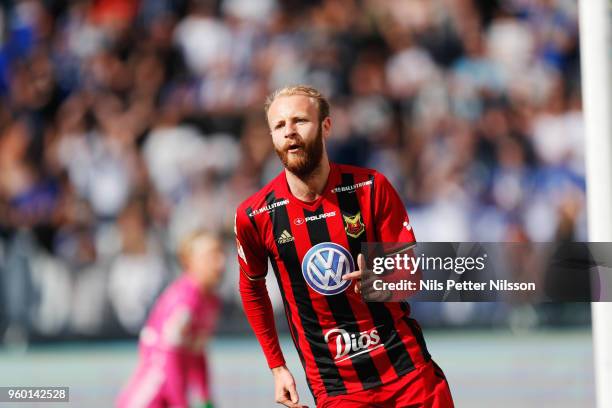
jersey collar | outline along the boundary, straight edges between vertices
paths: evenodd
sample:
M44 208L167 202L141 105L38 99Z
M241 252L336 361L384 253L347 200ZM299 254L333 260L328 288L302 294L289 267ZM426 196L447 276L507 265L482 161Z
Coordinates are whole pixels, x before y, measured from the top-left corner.
M321 195L316 200L309 202L302 201L293 195L290 190L288 184L285 171L282 171L282 179L283 193L289 198L290 202L295 203L310 211L316 210L320 205L323 200L331 194L331 190L340 182L340 172L337 165L334 163L330 162L330 170L327 182Z

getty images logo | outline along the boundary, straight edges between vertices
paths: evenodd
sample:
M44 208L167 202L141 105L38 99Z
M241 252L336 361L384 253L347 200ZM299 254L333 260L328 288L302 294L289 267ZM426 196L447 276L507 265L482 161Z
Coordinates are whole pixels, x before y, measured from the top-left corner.
M336 362L340 362L383 346L380 341L380 337L376 328L369 331L363 331L359 333L350 333L343 329L335 328L328 331L325 335L325 341L329 343L333 339L333 335L336 335L335 341L336 345L336 354L335 358Z

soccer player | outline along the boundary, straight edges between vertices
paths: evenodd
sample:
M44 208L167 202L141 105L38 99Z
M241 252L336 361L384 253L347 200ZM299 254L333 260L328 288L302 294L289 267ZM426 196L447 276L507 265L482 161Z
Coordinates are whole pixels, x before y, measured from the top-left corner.
M139 346L139 364L127 387L120 396L117 403L117 408L135 408L190 407L211 408L212 404L209 389L205 344L213 332L221 303L214 293L225 268L225 257L221 240L203 231L197 231L183 240L179 252L179 257L185 272L170 286L163 293L155 305L140 335Z
M363 242L404 243L402 249L408 250L415 241L406 211L397 193L382 174L370 169L330 163L324 141L330 134L332 123L327 100L315 89L305 86L294 86L277 90L266 101L266 113L274 147L285 169L272 181L237 208L236 229L240 278L240 291L246 315L261 345L274 378L276 401L288 407L301 407L293 376L287 368L278 340L271 303L264 283L269 259L279 285L292 338L306 373L307 381L318 407L453 407L453 402L445 376L428 353L419 324L409 317L409 306L404 303L365 303L359 294L360 276L365 267L360 247Z

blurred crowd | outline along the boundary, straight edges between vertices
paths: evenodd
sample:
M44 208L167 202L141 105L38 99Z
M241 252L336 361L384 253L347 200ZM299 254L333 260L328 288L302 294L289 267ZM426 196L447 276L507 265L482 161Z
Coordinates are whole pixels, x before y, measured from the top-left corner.
M266 95L277 87L301 82L316 86L331 99L333 128L328 145L331 160L375 168L386 174L404 199L419 241L544 241L585 239L583 120L581 110L577 9L576 0L93 0L65 1L23 0L3 3L0 13L0 300L0 332L11 338L24 335L18 325L29 324L42 334L94 334L110 324L136 334L153 299L178 271L174 255L179 238L202 226L226 236L229 255L233 254L233 216L236 205L282 170L272 148L262 104ZM238 309L237 267L231 263L222 290L230 312Z

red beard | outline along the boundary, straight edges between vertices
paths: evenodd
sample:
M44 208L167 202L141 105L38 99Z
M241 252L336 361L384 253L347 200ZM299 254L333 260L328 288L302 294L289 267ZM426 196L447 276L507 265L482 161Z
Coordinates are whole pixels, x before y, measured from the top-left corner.
M309 144L305 144L299 135L297 140L287 142L282 149L274 148L277 154L286 169L300 178L307 178L317 168L321 161L323 153L322 123L318 125L317 136ZM299 147L298 152L288 153L291 147Z

